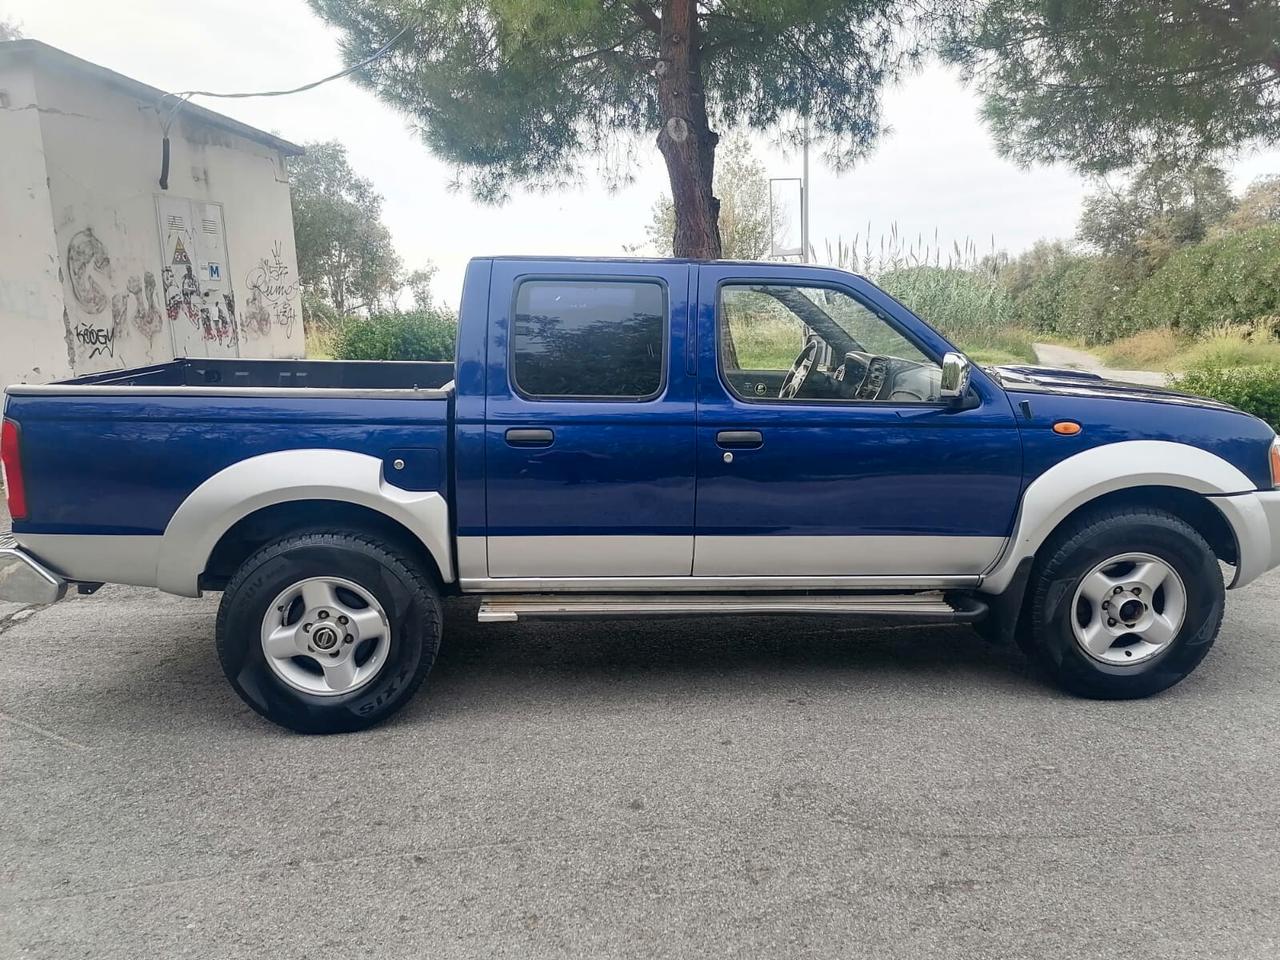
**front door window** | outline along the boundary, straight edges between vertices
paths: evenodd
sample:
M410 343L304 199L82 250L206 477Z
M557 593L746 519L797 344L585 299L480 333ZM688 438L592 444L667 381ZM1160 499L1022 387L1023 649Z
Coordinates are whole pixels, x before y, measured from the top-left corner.
M730 390L742 400L921 403L940 403L940 367L881 316L843 291L820 287L745 283L724 285L720 290L719 331L721 373Z

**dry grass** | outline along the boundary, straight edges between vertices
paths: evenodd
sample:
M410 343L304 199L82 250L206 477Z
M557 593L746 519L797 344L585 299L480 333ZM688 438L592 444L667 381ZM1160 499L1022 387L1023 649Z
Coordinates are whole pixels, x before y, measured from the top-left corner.
M334 359L334 332L328 328L318 324L304 326L305 354L308 359Z
M1037 359L1033 346L1033 335L1028 331L1014 326L993 331L978 339L969 340L962 336L953 338L970 359L981 365L1020 364L1035 364Z
M1280 341L1276 340L1269 325L1224 324L1213 328L1196 340L1181 338L1168 328L1146 330L1117 341L1097 351L1107 365L1119 369L1152 370L1162 372L1179 371L1202 366L1232 368L1280 363Z
M1171 369L1174 359L1188 346L1167 327L1142 331L1107 345L1098 352L1108 366L1119 369L1165 371Z
M1202 366L1226 368L1280 364L1280 343L1268 337L1242 336L1238 333L1217 331L1210 336L1197 342L1179 355L1174 369L1185 369Z

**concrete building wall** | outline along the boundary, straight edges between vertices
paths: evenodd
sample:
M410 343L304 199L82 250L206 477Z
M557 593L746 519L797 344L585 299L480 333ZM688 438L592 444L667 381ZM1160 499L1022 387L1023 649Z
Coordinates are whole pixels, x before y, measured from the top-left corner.
M162 114L156 105L77 72L35 63L24 78L19 70L0 75L0 89L25 108L0 110L0 141L22 143L24 150L0 150L0 219L4 259L0 261L0 383L56 379L90 372L162 362L177 356L298 357L304 350L291 210L284 158L277 149L179 112L172 124L168 190L160 189Z
M44 381L69 374L71 348L64 323L60 258L52 223L50 196L33 75L23 68L0 66L0 183L0 384L17 381Z

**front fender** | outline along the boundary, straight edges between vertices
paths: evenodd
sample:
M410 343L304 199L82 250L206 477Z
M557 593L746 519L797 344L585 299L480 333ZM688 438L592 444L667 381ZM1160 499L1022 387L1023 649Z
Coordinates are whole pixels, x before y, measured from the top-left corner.
M268 453L241 461L211 476L187 496L168 523L161 541L156 585L163 591L186 596L199 596L198 581L217 542L237 521L265 507L292 501L323 500L347 502L366 507L399 522L422 541L437 564L444 583L454 581L447 500L438 492L407 491L384 482L381 459L354 452L323 449L306 449Z
M1025 489L1011 536L1001 557L984 576L980 591L1001 594L1009 585L1020 562L1035 554L1055 529L1076 509L1104 495L1126 489L1149 486L1172 487L1204 495L1223 513L1235 535L1243 557L1248 556L1254 532L1249 529L1248 519L1240 510L1224 510L1222 497L1253 492L1256 488L1246 475L1224 459L1197 447L1169 441L1125 441L1092 448L1059 462L1035 480Z

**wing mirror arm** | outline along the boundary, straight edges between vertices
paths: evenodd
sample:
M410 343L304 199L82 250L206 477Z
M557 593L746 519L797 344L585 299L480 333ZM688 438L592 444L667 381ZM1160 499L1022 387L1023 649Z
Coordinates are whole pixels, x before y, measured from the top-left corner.
M940 397L952 407L958 409L968 409L978 404L974 402L978 399L970 389L971 363L963 354L956 352L949 352L944 355L941 371Z

